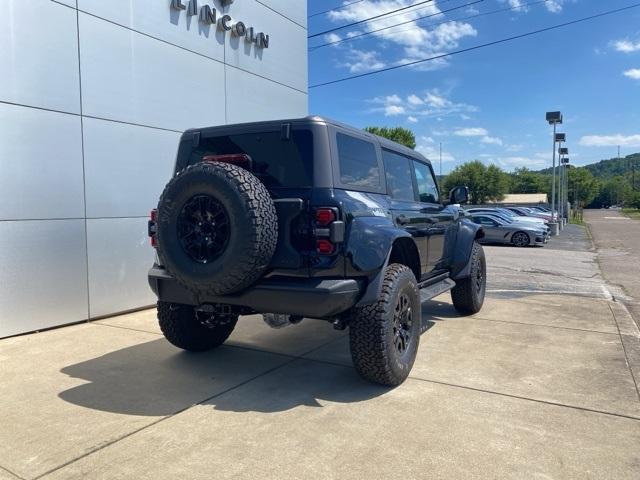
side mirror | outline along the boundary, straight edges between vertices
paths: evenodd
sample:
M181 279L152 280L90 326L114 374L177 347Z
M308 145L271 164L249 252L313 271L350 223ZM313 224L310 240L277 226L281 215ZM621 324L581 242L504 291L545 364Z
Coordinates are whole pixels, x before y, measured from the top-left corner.
M457 186L450 191L449 196L449 202L452 204L464 204L468 203L469 199L469 191L468 187L464 186Z

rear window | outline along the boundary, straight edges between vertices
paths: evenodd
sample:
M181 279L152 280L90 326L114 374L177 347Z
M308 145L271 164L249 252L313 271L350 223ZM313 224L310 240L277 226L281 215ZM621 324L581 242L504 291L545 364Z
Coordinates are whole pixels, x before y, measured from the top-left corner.
M297 129L293 128L289 140L283 139L280 130L276 131L221 136L202 139L197 150L192 153L191 163L197 163L206 155L215 155L243 153L249 155L253 162L253 172L268 188L291 187L310 187L313 183L313 135L310 129Z
M340 176L340 182L345 185L369 189L379 189L381 184L380 179L380 174L376 152L374 144L368 141L363 140L341 133L337 133L337 141Z

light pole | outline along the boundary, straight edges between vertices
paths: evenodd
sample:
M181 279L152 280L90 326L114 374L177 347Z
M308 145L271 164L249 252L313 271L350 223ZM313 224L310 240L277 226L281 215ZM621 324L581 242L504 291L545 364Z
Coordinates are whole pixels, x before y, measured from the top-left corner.
M566 174L565 167L565 159L569 152L568 148L559 148L560 162L560 171L559 194L559 208L561 220L561 227L563 227L565 223L565 216L566 204L564 200L564 175Z
M559 232L558 228L557 217L553 217L556 215L556 194L555 190L556 174L556 127L558 124L562 124L563 117L561 112L558 111L554 112L546 112L546 119L549 124L553 126L553 146L552 150L553 154L553 162L552 185L551 200L552 220L549 224L552 236L557 236Z
M569 164L569 157L565 156L563 160L564 168L563 166L564 172L564 192L565 194L564 205L566 221L569 222L569 210L567 210L568 200L568 188L569 184L568 180Z
M563 212L562 207L562 164L563 150L562 145L566 140L566 133L557 133L555 136L556 143L558 144L558 172L556 201L556 205L558 212L558 227L561 232L564 226L562 212Z

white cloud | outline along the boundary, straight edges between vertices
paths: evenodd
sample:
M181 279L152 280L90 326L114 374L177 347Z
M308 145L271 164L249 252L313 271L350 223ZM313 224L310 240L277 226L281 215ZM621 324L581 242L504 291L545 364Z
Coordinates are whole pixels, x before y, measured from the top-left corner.
M407 99L408 103L415 106L422 105L424 104L424 102L421 98L414 94L412 94L407 97Z
M460 117L463 120L470 120L471 118L470 116L465 114L461 114Z
M563 7L564 0L553 0L555 1L550 1L545 4L547 10L553 13L558 13L562 11Z
M454 131L454 135L464 137L483 137L488 135L488 131L483 128L465 128Z
M616 41L613 45L615 50L626 53L631 53L636 51L640 51L640 40L636 43L625 39L626 40L620 40Z
M422 94L416 93L412 93L403 98L396 94L389 95L375 98L368 101L376 106L369 111L372 113L383 113L388 116L405 113L416 118L422 117L439 119L445 116L455 115L465 112L475 112L479 109L471 104L459 103L453 101L436 89L432 89ZM398 108L388 108L391 107L401 107L402 111Z
M418 119L416 117L412 116L408 116L407 119L408 122L413 123L417 123L418 121Z
M325 42L330 43L337 42L341 40L341 37L337 34L332 32L324 36L324 38Z
M523 12L529 12L529 8L528 4L531 4L531 2L527 0L500 0L504 3L506 3L516 11ZM562 11L565 0L547 0L545 4L547 11L554 13L558 13Z
M382 17L373 22L369 22L358 26L365 32L371 32L373 36L387 44L391 44L399 47L403 50L398 60L386 62L392 64L402 63L435 56L448 50L458 48L462 39L477 36L477 31L470 24L458 21L432 26L419 26L416 22L416 18L428 15L436 15L442 12L435 1L428 4L423 3L386 17ZM329 12L328 18L335 23L343 23L360 21L414 4L416 0L364 0L352 4L340 10ZM433 70L448 65L448 60L444 58L417 65L413 68ZM394 28L373 33L372 31L387 27L391 27L407 21L400 29ZM370 70L377 69L370 64Z
M401 106L397 105L389 105L385 107L385 116L397 116L405 113L405 108Z
M366 71L375 70L386 67L385 62L379 59L377 51L365 51L354 49L350 49L346 55L347 61L339 64L340 66L347 67L351 73L358 73Z
M637 80L640 80L640 68L634 68L624 72L623 75L629 78Z
M613 135L598 135L584 136L580 139L579 144L584 146L599 147L628 146L626 147L640 147L640 134L626 136L621 134L615 134Z
M503 141L499 138L490 136L484 136L481 140L481 142L485 144L489 144L501 146L503 145Z
M440 173L436 165L439 162L440 156L439 146L427 145L419 143L416 148L417 151L433 162L436 173ZM455 162L455 158L450 152L443 150L442 153L442 159L443 163L450 162Z

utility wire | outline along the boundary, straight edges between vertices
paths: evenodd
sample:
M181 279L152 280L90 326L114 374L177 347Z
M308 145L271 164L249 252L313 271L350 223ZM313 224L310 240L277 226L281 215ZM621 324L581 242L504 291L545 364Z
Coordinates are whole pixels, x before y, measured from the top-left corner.
M329 85L364 77L418 64L443 58L455 55L488 47L526 37L557 29L602 17L639 7L640 3L636 3L628 6L603 12L571 21L536 30L513 36L490 42L454 51L418 60L376 70L360 74L342 78L309 86L310 89Z
M353 26L369 22L376 19L398 12L406 10L417 6L423 4L432 2L435 0L422 0L422 1L381 14L372 17L347 24L308 36L308 38L314 38L322 35Z
M425 27L432 27L443 24L473 19L481 17L505 12L549 2L550 0L540 0L511 7L504 8L475 14L468 16L454 19L450 19L431 23L424 25L417 25L413 27L391 32L382 38L389 38L395 34L413 30ZM314 51L321 48L334 45L353 40L399 26L433 16L433 14L423 17L419 17L413 20L408 21L366 32L315 46L309 48L309 51ZM461 7L458 7L443 11L440 13L446 13Z
M437 13L433 13L415 18L414 19L402 22L389 26L380 28L349 37L315 46L309 48L309 51L314 51L323 47L337 44L364 36L369 35L386 30L428 18L441 15L485 1L483 0L475 0L475 1L467 3L441 11ZM551 0L542 0L546 2ZM391 33L399 33L399 31ZM407 29L402 31L409 30Z
M363 2L365 0L358 0L345 4L344 4L335 8L319 12L313 14L308 16L308 18L312 18L321 15L331 12L336 11L338 11L348 7L351 5Z

